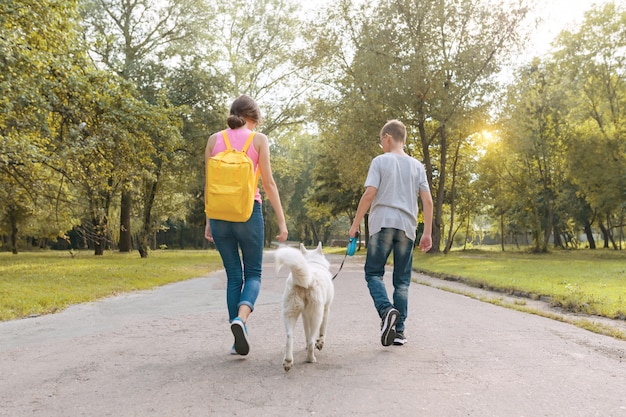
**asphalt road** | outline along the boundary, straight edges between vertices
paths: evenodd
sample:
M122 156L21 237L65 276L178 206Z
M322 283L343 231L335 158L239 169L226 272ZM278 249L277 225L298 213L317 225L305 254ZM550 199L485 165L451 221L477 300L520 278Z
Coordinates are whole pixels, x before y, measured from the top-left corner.
M280 300L287 270L276 276L273 263L266 261L262 291L249 324L251 351L247 357L229 355L232 341L225 305L225 275L223 270L205 277L70 308L58 314L0 323L0 416L409 416L535 417L540 416L626 416L626 343L560 322L504 308L429 286L412 284L405 346L382 347L379 335L379 321L366 288L362 271L363 257L349 258L335 281L336 291L325 348L317 354L318 363L305 363L304 338L300 321L296 335L295 366L290 372L283 371L284 329L280 314ZM342 259L333 255L331 270L336 271Z

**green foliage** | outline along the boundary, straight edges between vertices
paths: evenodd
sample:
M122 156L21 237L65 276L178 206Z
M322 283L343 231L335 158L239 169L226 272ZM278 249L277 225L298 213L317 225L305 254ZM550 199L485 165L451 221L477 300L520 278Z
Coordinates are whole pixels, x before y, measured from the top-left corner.
M626 43L626 8L616 3L607 4L590 9L579 29L575 33L564 32L558 40L559 49L553 58L558 61L572 104L570 110L571 134L567 143L568 173L595 215L598 223L603 224L608 239L616 246L612 224L624 225L626 186L625 176L619 173L626 172L626 64L623 51Z
M531 230L535 251L547 251L549 239L563 248L577 242L568 240L584 231L591 247L595 245L591 227L596 224L604 233L605 247L610 240L615 248L619 247L612 234L623 230L625 185L622 172L626 172L626 141L623 109L626 102L625 62L622 56L626 10L612 3L590 9L579 29L574 32L565 31L558 39L552 56L543 60L537 59L516 72L516 80L507 90L507 104L501 113L498 132L500 141L489 145L481 161L480 182L485 193L492 201L492 213L500 217L502 224L519 231Z
M288 229L290 233L290 239L299 241L309 245L313 245L320 241L327 243L331 232L343 233L347 230L335 230L336 221L334 216L328 211L328 205L317 203L314 197L316 196L314 185L315 167L319 159L317 138L294 125L290 130L279 129L281 134L274 137L275 143L272 147L272 162L274 177L280 190L282 203L287 215Z
M111 246L126 229L133 233L144 249L162 225L179 222L202 229L203 152L209 134L223 127L229 101L242 92L257 97L264 113L262 131L270 136L272 159L292 238L324 241L332 233L340 233L358 205L370 160L380 152L377 143L378 131L387 119L400 118L409 128L406 151L424 162L435 199L435 235L435 247L447 251L475 236L481 240L487 229L510 239L532 232L535 251L548 251L548 244L575 246L582 230L590 240L600 228L606 245L621 249L626 213L626 84L623 52L626 15L623 5L610 2L590 9L580 26L561 35L551 56L538 59L517 72L494 124L489 120L498 101L496 75L530 27L523 23L532 1L524 0L513 9L499 2L393 0L374 2L338 1L308 16L299 16L296 1L264 0L259 2L186 0L120 2L113 0L58 1L6 0L0 6L0 232L17 242L20 234L54 239L76 224L89 225L101 248ZM132 195L132 226L122 222L120 196ZM498 140L480 144L481 132L491 128ZM275 227L270 206L265 204L267 231Z
M63 197L67 187L59 173L52 172L47 168L48 156L46 150L57 126L50 116L53 109L66 110L59 103L57 92L64 87L62 81L63 75L74 70L82 55L80 46L76 42L80 34L75 23L77 17L75 1L19 1L7 0L0 3L0 57L0 181L2 188L0 202L0 220L4 230L10 232L13 243L13 251L17 254L17 233L29 233L41 236L55 235L66 227L70 227L73 216L66 210L67 202Z
M461 174L457 150L463 146L456 141L467 142L479 124L467 123L484 108L484 98L494 91L495 84L492 75L499 70L499 58L512 46L518 35L528 8L523 4L507 12L493 13L493 5L469 1L453 2L418 2L411 0L396 0L357 7L346 1L338 3L316 30L317 38L316 50L324 64L332 67L328 72L329 83L335 88L337 100L320 100L316 112L324 122L322 130L322 148L317 190L319 202L331 202L332 213L343 211L342 202L355 208L369 162L377 152L376 139L379 130L387 119L397 118L409 125L408 151L423 160L435 199L435 222L434 251L439 250L440 235L443 230L444 205L455 175ZM354 162L348 166L342 163L347 156ZM335 193L341 193L344 199L331 199Z
M557 197L562 191L566 183L564 155L564 139L566 132L564 116L565 102L554 69L536 60L527 67L519 71L518 82L509 89L508 104L501 122L501 130L503 145L509 153L505 167L501 164L495 168L502 175L509 177L509 181L502 182L502 186L513 188L506 195L517 194L518 205L509 207L508 215L518 214L523 222L523 226L529 228L532 232L535 251L546 251L549 237L553 235L559 236L557 213Z
M143 163L133 165L134 170L119 170L122 180L120 218L120 249L130 250L130 233L135 230L138 249L142 256L148 256L148 239L152 234L158 220L162 220L164 213L152 213L158 201L173 203L182 201L160 195L166 192L176 192L167 188L168 180L174 177L174 154L188 143L181 138L182 119L189 110L178 107L168 100L173 95L168 92L167 81L169 73L168 61L192 62L199 57L207 59L213 56L211 50L202 47L204 43L211 40L210 22L212 17L212 9L202 0L169 0L157 3L148 1L122 2L107 0L86 0L83 5L84 26L88 47L96 58L98 64L132 82L141 98L148 103L134 119L137 128L132 134L144 143L140 151L145 151ZM183 218L187 208L185 204L170 204L172 218ZM141 223L139 228L132 226L130 215L133 211L140 214L136 218ZM184 103L191 107L199 103ZM132 210L133 199L137 210Z

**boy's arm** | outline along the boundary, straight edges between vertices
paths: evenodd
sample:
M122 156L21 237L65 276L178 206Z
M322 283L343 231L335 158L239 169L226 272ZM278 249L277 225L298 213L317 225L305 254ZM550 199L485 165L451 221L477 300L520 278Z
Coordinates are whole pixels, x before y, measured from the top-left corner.
M377 188L368 185L359 202L354 220L352 225L349 231L349 235L351 238L356 236L356 234L358 231L360 223L369 209L377 193Z
M432 245L432 230L433 208L433 202L432 197L429 190L424 191L420 191L420 197L422 202L424 219L424 229L419 245L423 252L427 252L431 249Z

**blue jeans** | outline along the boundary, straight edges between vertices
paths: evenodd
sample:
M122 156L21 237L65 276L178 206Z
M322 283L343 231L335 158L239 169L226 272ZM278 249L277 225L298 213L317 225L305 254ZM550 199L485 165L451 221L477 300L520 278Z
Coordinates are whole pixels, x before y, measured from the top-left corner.
M247 305L252 311L260 290L264 239L264 222L260 203L255 201L251 217L245 222L231 222L211 219L210 224L215 244L220 254L227 276L227 290L226 295L230 322L238 316L238 310L241 305Z
M370 236L365 263L365 277L369 291L380 318L389 307L394 307L401 313L396 326L396 331L404 332L408 309L408 292L411 279L413 247L414 243L411 239L407 238L404 231L392 228L384 228L379 232ZM393 250L393 305L389 300L386 288L383 279L386 261Z

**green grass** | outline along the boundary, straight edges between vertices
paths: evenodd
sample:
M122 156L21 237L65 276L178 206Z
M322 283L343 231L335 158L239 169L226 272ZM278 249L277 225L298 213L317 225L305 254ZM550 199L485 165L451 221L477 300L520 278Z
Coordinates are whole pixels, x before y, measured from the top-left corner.
M151 252L149 258L141 259L136 252L125 254L110 251L97 258L90 252L77 252L73 257L67 252L23 252L18 255L0 252L0 321L59 311L70 305L92 301L120 293L150 288L203 275L222 268L218 253L214 250L194 251L163 250ZM463 281L474 286L534 298L548 298L554 306L559 306L569 311L615 318L626 319L626 251L600 250L557 251L539 255L521 251L474 250L453 251L446 255L425 255L416 250L413 267L430 275ZM325 253L345 254L345 247L324 249Z
M472 286L535 298L548 298L552 305L573 312L602 316L615 319L626 319L626 251L602 250L588 250L554 251L547 254L533 254L521 251L500 252L491 250L471 250L467 251L453 251L446 255L426 255L416 252L414 259L414 267L418 270L430 275L442 278L460 280Z
M18 255L7 253L0 253L0 321L50 313L63 309L70 305L86 302L121 293L150 288L174 282L205 275L209 272L222 268L221 261L217 252L213 250L199 251L165 251L152 251L148 258L141 259L136 252L130 253L120 253L108 252L101 256L95 256L90 252L76 252L73 257L67 252L48 251L44 252L23 252Z

